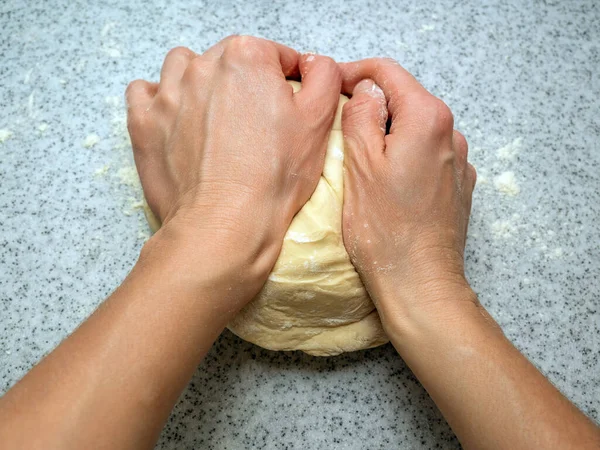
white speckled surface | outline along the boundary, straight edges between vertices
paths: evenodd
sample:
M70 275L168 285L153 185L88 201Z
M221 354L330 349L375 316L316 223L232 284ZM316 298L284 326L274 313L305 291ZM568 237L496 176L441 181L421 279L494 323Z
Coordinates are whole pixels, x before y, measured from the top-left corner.
M467 136L481 179L476 193L467 256L467 272L481 299L512 340L562 391L597 422L600 417L600 82L600 4L592 0L575 2L498 0L485 2L360 1L312 2L197 2L174 0L153 7L141 2L85 2L52 0L37 3L6 0L0 4L0 129L13 132L0 146L0 393L5 391L73 329L117 286L134 262L147 230L135 202L139 195L126 183L128 146L123 136L122 94L129 80L142 77L156 79L165 53L173 46L186 45L199 52L223 36L237 32L270 37L303 50L317 51L344 60L380 55L395 57L455 111L457 127ZM428 396L390 346L328 359L263 351L225 332L200 368L172 414L157 449L220 448L314 449L318 448L459 448L458 442Z

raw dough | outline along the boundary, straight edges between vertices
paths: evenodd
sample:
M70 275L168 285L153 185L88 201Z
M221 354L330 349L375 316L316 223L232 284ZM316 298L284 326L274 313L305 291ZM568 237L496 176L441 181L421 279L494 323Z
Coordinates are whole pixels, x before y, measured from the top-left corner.
M285 237L282 249L274 268L261 292L234 319L227 327L233 332L244 339L265 348L273 350L301 350L311 355L328 356L378 346L388 341L376 311L344 247L341 226L343 198L343 166L344 150L341 122L342 105L349 99L341 95L333 126L330 134L323 172L316 189L309 200L294 218ZM146 208L149 223L157 225L157 221ZM291 81L294 91L299 91L301 83Z

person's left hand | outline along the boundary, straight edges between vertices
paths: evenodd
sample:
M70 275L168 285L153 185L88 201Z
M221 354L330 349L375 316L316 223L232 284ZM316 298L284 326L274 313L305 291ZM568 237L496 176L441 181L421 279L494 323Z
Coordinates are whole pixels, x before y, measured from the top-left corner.
M341 83L340 69L332 59L315 55L299 55L295 50L267 40L244 36L231 36L200 55L186 48L175 48L166 56L159 84L138 80L130 84L127 90L128 122L136 164L148 205L164 225L156 236L167 237L167 247L176 241L193 262L188 265L193 270L185 276L239 293L236 310L255 295L264 283L279 253L285 233L293 217L311 195L321 174L328 135L338 103ZM303 89L295 95L285 78L302 75ZM154 245L162 249L154 253L160 254L166 245Z

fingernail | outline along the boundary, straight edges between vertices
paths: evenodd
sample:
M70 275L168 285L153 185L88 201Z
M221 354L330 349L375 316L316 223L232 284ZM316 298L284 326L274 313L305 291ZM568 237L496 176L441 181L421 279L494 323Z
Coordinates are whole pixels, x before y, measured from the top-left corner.
M305 61L309 62L314 60L315 58L316 53L311 51L305 53L301 56L303 57Z
M360 93L368 92L372 90L373 86L375 85L373 81L369 79L363 79L355 86L353 91L353 95Z
M359 93L363 93L380 100L385 99L385 95L382 90L373 80L369 79L364 79L358 83L355 87L353 91L353 96Z

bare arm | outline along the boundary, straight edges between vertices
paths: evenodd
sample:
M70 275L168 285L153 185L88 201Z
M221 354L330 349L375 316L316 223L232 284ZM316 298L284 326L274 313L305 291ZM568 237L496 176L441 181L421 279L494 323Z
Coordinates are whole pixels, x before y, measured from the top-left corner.
M129 126L136 163L148 203L164 226L144 247L140 259L122 286L74 333L0 399L0 441L3 448L81 449L86 448L129 449L152 448L170 411L196 367L225 325L262 287L278 255L286 231L294 215L311 195L321 174L327 139L338 103L341 79L338 66L328 57L302 57L293 50L271 42L249 37L235 37L224 40L200 56L185 48L174 49L166 57L159 84L136 80L127 90ZM295 95L285 78L299 74L303 76L303 90Z
M354 95L344 108L343 127L346 144L346 165L344 219L344 240L352 259L377 307L386 331L395 347L430 394L466 449L513 449L600 448L599 429L555 389L505 337L499 327L480 304L465 279L463 257L472 193L476 178L475 170L467 161L467 145L463 136L453 129L453 117L446 105L430 94L407 72L393 60L372 59L342 65L344 91ZM384 133L388 113L391 119L390 134Z

